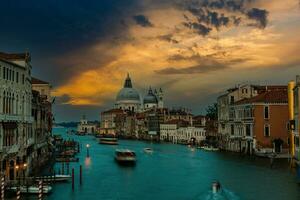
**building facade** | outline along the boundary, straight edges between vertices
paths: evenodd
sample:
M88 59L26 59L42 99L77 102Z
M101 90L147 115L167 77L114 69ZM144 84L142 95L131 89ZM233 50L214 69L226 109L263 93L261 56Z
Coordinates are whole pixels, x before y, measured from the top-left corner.
M31 56L27 53L14 54L4 53L0 53L0 137L0 158L1 164L0 168L1 174L5 176L7 181L26 176L34 171L33 168L38 168L44 159L48 159L47 153L49 152L48 140L52 130L52 119L51 104L44 95L42 97L38 91L32 90L34 86L31 75Z
M205 141L206 137L206 132L204 127L199 127L189 126L189 124L187 121L175 119L164 123L160 124L160 140L163 141L175 143L188 144L195 144L199 145Z
M80 121L80 122L77 127L77 132L80 134L92 134L96 133L97 129L97 125L93 123L88 122L88 121L85 116L84 114L82 118Z
M236 101L229 106L229 120L224 125L230 129L223 146L226 150L250 154L254 153L259 154L275 152L280 153L286 152L288 145L287 125L288 121L288 108L287 87L283 86L279 86L257 87L256 85L257 91L255 96Z
M33 139L34 139L32 127L33 119L31 115L31 102L32 96L31 75L30 54L12 54L0 53L0 132L1 136L0 145L1 155L0 153L1 165L1 171L9 180L13 180L27 172L28 161L26 152L27 148L33 144Z

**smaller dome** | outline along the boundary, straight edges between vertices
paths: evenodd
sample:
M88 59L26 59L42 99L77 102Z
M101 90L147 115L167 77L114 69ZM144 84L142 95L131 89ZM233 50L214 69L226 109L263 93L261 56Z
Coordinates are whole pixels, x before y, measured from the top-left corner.
M158 102L157 98L153 93L151 88L150 88L147 95L144 97L144 104L157 104Z

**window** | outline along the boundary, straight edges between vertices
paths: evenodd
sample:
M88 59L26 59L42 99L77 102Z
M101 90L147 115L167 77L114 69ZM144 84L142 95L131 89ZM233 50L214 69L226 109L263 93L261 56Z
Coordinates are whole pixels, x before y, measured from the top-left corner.
M12 72L12 81L16 80L15 79L15 74L13 70Z
M270 126L268 124L264 126L264 136L266 137L270 137Z
M230 96L230 104L234 104L234 96Z
M25 77L23 73L22 75L22 84L26 83L25 82Z
M231 124L231 135L234 135L234 126L235 125Z
M251 136L251 125L250 124L246 124L246 136Z
M265 119L269 119L269 108L270 107L266 106L264 108L264 117Z
M16 81L18 84L19 80L19 72L16 72Z
M6 77L6 69L7 68L3 67L3 79L7 78Z

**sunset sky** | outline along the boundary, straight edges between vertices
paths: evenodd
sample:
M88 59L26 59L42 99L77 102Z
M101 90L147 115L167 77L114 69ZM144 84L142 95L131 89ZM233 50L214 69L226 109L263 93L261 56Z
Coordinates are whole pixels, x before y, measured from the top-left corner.
M19 52L30 51L32 58L33 73L36 77L50 82L53 86L53 96L57 96L54 110L57 121L78 120L85 113L89 119L99 119L99 114L102 110L112 107L118 91L122 86L127 73L130 73L134 86L143 95L150 85L155 88L161 87L165 93L165 104L170 107L180 106L192 109L194 114L202 114L208 105L216 101L216 97L229 87L244 83L263 84L285 84L300 73L300 0L294 0L105 0L52 0L36 1L32 0L22 1L13 0L1 2L0 22L1 26L0 37L0 52Z

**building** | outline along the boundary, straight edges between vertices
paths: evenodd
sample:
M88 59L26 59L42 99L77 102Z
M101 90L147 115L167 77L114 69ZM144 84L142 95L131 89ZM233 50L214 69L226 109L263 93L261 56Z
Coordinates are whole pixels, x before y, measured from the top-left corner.
M123 87L118 93L116 99L115 108L132 111L135 112L143 112L144 110L148 110L154 108L163 108L164 104L163 99L163 92L161 88L160 88L158 93L155 89L154 93L150 87L148 91L148 92L144 97L142 100L141 96L137 90L133 88L133 85L130 77L128 73Z
M231 126L229 122L229 120L230 106L234 104L235 102L246 98L250 98L257 95L258 93L257 86L250 85L246 84L247 85L239 85L236 87L228 89L225 94L222 95L218 97L217 101L218 111L218 131L220 139L220 141L219 145L221 149L228 149L228 145L227 147L228 141L231 131Z
M296 76L296 81L290 81L288 85L289 105L289 121L290 119L289 128L290 148L290 153L293 159L294 163L296 163L298 168L298 171L300 171L300 141L299 137L300 129L300 75Z
M29 161L27 155L27 148L33 144L34 140L32 125L33 121L31 114L31 103L32 95L30 55L28 53L14 54L0 53L0 133L1 137L0 142L0 149L1 173L5 175L9 180L13 180L20 176L29 172L27 166Z
M53 152L50 143L51 138L52 134L52 123L53 119L52 110L52 105L50 101L51 97L45 95L41 95L38 91L34 90L32 92L33 97L32 100L32 113L33 120L32 127L34 136L34 140L28 144L32 145L27 148L28 159L30 159L28 165L29 173L37 174L42 166L46 165Z
M95 133L97 129L97 125L93 123L88 122L88 121L85 116L84 114L82 118L80 121L80 122L77 127L77 131L78 133L89 134L93 134Z
M126 113L124 110L115 108L116 109L111 109L103 112L101 113L100 132L101 135L115 135L113 136L123 135L125 131L124 126L125 128Z
M39 94L49 102L51 102L51 89L52 87L49 82L44 81L36 78L32 77L31 81L32 85L32 89L39 92Z
M189 126L189 122L182 120L174 119L161 124L160 125L160 140L168 142L186 144L191 143L199 145L206 139L205 132L206 132L204 127L199 127Z
M288 145L287 122L288 124L288 108L287 87L283 86L268 86L263 91L259 91L257 96L240 100L230 106L228 127L230 127L230 134L227 143L227 150L246 153L250 154L254 153L258 154L263 153L269 153L273 152L280 153L286 152Z
M27 53L14 54L4 53L0 53L0 139L0 158L1 164L0 168L1 174L5 175L6 180L15 180L33 173L41 167L49 158L49 154L52 154L49 142L52 130L52 106L50 102L50 88L45 94L41 95L39 91L33 90L36 84L35 79L32 82L31 71L31 56ZM45 85L46 82L39 80Z

